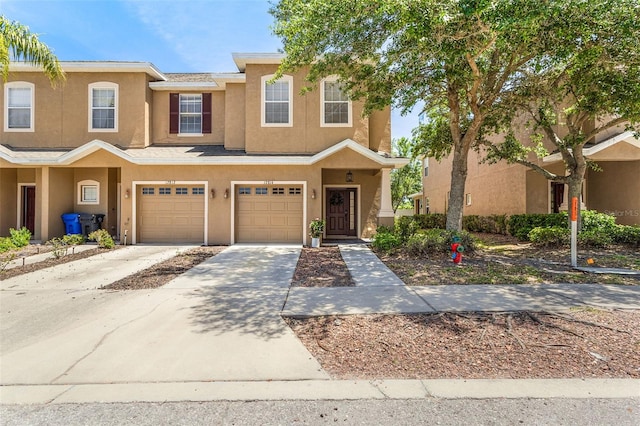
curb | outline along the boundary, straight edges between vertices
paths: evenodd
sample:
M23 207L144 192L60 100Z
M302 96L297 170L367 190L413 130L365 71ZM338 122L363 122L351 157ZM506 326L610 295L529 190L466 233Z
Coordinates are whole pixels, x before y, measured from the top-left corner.
M37 404L157 402L310 400L415 399L437 398L444 399L480 399L503 398L507 399L528 398L570 398L574 399L597 398L609 399L626 398L640 398L640 379L485 379L463 380L434 379L430 380L331 380L275 381L201 382L175 382L153 383L35 385L0 385L0 403L4 405L13 404Z

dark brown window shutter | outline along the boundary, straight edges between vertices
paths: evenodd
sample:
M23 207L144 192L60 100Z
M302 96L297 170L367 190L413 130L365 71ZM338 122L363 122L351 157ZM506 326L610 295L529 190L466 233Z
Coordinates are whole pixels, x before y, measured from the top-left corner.
M179 93L170 93L170 115L169 119L170 123L170 128L169 130L170 134L179 134L179 106L180 100Z
M202 93L202 134L210 134L212 131L212 93Z

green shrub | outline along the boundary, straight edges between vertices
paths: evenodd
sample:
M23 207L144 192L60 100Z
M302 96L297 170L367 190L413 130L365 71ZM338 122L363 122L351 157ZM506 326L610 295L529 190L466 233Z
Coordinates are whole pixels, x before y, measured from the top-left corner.
M63 242L67 245L73 246L76 245L81 245L85 243L85 239L83 235L81 234L67 234L62 237Z
M404 243L412 235L419 229L419 224L415 221L413 216L403 216L396 219L395 224L395 235Z
M414 221L417 223L417 229L446 229L446 215L435 213L431 214L418 214L413 216Z
M615 216L608 215L604 213L600 213L594 210L585 210L581 212L582 232L587 231L593 231L598 230L606 232L613 236L616 226L616 220Z
M614 229L612 234L614 243L629 245L633 247L640 247L640 226L615 225L617 226Z
M15 248L16 248L11 238L9 237L0 237L0 253L3 253L11 250Z
M89 240L97 241L99 247L109 249L114 248L115 244L112 237L108 232L109 231L101 229L94 231L88 235Z
M523 214L510 216L508 222L508 231L510 235L514 236L520 240L525 241L529 240L529 234L531 230L537 227L544 227L548 228L553 227L564 228L568 228L568 216L566 212L553 214Z
M528 239L534 244L538 246L551 247L556 247L565 246L570 244L570 230L565 227L536 227L531 230L528 235Z
M476 248L476 244L475 240L469 233L464 231L460 232L451 231L440 229L430 229L420 231L410 237L405 246L408 252L415 255L425 255L441 253L446 253L450 251L454 236L460 237L460 242L464 247L466 253L472 253Z
M400 246L402 242L399 237L394 234L390 232L379 232L375 234L372 240L372 246L376 249L384 251L389 251Z
M506 234L507 228L507 219L506 215L495 215L487 216L470 215L466 216L463 216L463 229L472 232L478 232L498 234Z
M580 232L577 237L579 246L586 247L605 248L612 244L613 240L613 232L607 230L594 229Z
M56 259L64 256L67 254L68 246L62 238L56 237L46 242L46 245L52 246L52 254Z
M15 247L23 247L28 245L30 241L31 237L31 232L25 227L23 227L19 230L12 228L9 230L11 237L10 237Z

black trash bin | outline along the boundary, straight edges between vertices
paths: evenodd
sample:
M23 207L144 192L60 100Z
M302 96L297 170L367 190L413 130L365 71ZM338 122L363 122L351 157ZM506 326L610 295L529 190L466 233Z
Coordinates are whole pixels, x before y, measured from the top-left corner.
M79 217L82 233L86 238L91 233L97 230L101 229L101 225L105 215L100 213L99 215L86 213L80 213L80 219Z

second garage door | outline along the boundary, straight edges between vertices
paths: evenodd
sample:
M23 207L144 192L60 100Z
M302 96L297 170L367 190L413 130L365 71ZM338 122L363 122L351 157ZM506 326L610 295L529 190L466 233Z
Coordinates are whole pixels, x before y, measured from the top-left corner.
M271 243L292 243L301 244L303 231L303 198L301 185L240 185L235 187L236 207L236 241L240 243L260 242Z
M143 185L138 188L139 211L138 215L139 237L141 243L204 243L204 207L205 197L204 186L195 185Z

